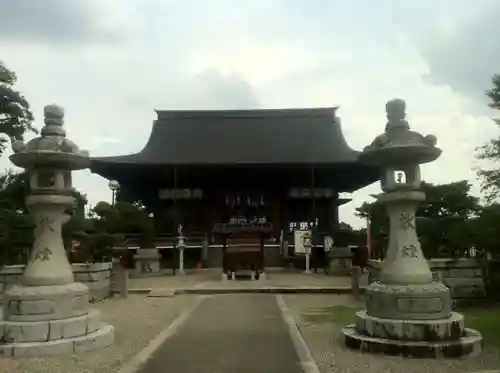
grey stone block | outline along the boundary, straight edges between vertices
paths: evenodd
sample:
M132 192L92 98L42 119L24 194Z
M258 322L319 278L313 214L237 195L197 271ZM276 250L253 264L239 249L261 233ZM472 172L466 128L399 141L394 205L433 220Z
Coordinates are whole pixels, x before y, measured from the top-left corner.
M88 291L88 287L80 283L72 283L67 285L45 286L35 286L35 287L15 285L8 289L4 294L4 301L6 304L4 318L8 321L39 321L69 318L86 314L89 300Z
M89 334L74 341L74 352L77 353L84 352L97 349L106 347L110 345L114 342L114 328L110 325L102 324L100 329L93 333Z
M109 287L109 283L104 281L100 281L98 282L91 282L84 284L88 287L90 291L97 290Z
M481 278L482 276L482 272L481 268L460 268L458 269L448 269L443 271L443 277L448 278L473 278L477 277Z
M101 324L100 314L98 311L94 310L90 310L87 316L87 330L86 334L90 334L96 331L100 328L102 323Z
M40 342L27 343L19 344L7 345L7 348L12 348L13 352L12 356L17 358L18 357L32 357L49 355L66 354L72 353L74 351L73 342L70 340L56 340L58 341ZM4 346L0 346L0 351Z
M12 357L13 355L13 350L12 346L1 346L0 344L0 358L5 358Z
M409 285L397 284L386 284L378 282L373 282L366 290L366 306L368 314L375 317L394 319L423 320L443 319L448 318L451 312L451 301L449 289L443 284L436 282L425 284L413 284Z
M49 340L55 340L71 338L81 336L86 334L87 330L87 315L66 319L56 320L50 322L50 333Z
M148 297L174 297L176 293L176 290L174 289L164 288L160 288L158 289L153 289L148 295Z
M105 347L113 343L114 339L114 328L110 325L101 323L99 329L91 333L76 337L42 342L14 343L10 343L0 344L0 357L30 357L50 355L77 353Z
M386 355L398 355L406 357L423 358L454 358L466 356L476 356L481 352L482 346L482 337L477 331L465 328L463 336L459 340L426 342L416 341L404 341L372 337L358 333L354 325L348 325L342 329L341 334L343 343L349 348L358 350L362 352L378 353Z
M23 322L11 322L7 321L1 322L0 323L3 323L4 334L3 339L5 343L9 343L14 342L18 343L27 342L42 342L48 340L49 332L49 325L47 321L31 322L27 323Z
M410 340L417 341L457 340L462 336L464 329L464 317L460 314L453 312L449 318L433 320L409 320L387 319L369 316L364 310L356 313L356 331L361 334L365 334L372 337L405 341Z

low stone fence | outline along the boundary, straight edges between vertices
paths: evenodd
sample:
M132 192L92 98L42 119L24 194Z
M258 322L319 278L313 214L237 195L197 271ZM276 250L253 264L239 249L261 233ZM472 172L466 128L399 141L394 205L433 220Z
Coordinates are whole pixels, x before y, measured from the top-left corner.
M112 263L104 263L73 263L72 266L75 277L75 281L81 282L85 284L89 287L91 301L99 301L110 296L110 280L112 267ZM6 266L0 269L0 303L2 299L3 286L6 284L10 284L18 282L23 273L25 265L16 265L14 266Z
M332 276L348 276L351 274L353 253L349 247L335 247L328 253L329 265L329 269L328 274Z
M112 267L112 263L108 262L102 263L73 263L72 266L75 277L75 281L81 282L89 287L90 295L92 301L99 301L111 296L110 286L110 282Z
M486 297L486 291L484 275L482 269L483 263L481 259L465 258L456 259L452 258L444 258L442 259L432 259L428 261L434 279L443 283L450 288L450 292L453 299L467 299L482 298ZM377 280L379 271L381 270L382 261L376 260L368 260L369 279L369 283Z

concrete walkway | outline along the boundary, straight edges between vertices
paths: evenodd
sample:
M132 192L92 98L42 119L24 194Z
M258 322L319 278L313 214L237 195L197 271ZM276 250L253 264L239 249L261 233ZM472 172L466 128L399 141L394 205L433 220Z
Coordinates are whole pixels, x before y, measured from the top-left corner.
M211 373L301 373L302 369L286 324L283 319L275 297L271 295L226 295L210 297L204 300L175 335L165 341L139 370L140 373L160 373L167 372L198 373L202 372Z

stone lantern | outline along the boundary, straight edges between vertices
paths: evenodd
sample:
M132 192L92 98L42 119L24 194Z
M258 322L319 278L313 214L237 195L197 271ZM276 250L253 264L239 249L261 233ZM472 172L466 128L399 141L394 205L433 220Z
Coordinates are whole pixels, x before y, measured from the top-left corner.
M418 357L454 357L480 353L482 336L476 331L464 327L464 318L460 313L452 312L450 291L444 284L434 281L426 259L423 254L416 234L415 215L418 205L425 200L425 195L420 188L421 178L420 165L436 160L442 152L436 146L437 138L431 135L425 136L411 130L405 118L405 101L398 99L387 102L386 108L388 121L384 133L378 136L360 155L360 162L381 168L381 185L383 193L376 196L377 202L384 204L390 221L388 249L378 280L372 283L366 290L366 309L356 314L356 324L343 327L342 334L343 342L349 347L364 351Z
M3 318L0 322L0 331L3 331L3 343L0 343L0 356L35 356L52 354L81 352L106 346L113 342L114 331L112 326L101 322L98 311L89 309L89 290L87 286L74 280L72 269L67 257L62 238L62 226L68 219L66 212L74 203L71 174L73 170L86 169L89 165L89 153L79 149L74 143L67 139L63 124L64 109L54 105L44 107L45 125L41 131L41 135L25 144L21 141L14 141L12 146L15 153L9 158L15 165L27 170L30 175L29 181L31 192L26 200L26 204L35 221L34 242L28 262L19 283L8 288L4 295Z

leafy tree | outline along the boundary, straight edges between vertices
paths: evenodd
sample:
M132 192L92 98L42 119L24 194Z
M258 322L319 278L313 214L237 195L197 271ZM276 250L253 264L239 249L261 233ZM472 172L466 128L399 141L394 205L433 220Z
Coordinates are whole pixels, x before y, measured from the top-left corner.
M12 170L6 170L0 177L0 230L2 238L0 240L1 264L21 264L25 262L27 251L32 241L33 231L33 223L31 218L27 213L25 206L25 198L29 191L28 177L25 172L18 173Z
M21 93L15 90L13 86L16 82L17 78L16 74L10 70L0 61L0 133L4 134L11 139L22 139L26 132L38 132L32 127L33 115L28 102ZM0 155L4 151L9 140L5 138L0 138Z
M446 184L438 185L422 182L421 189L426 193L427 199L417 210L416 217L417 231L419 235L424 253L429 257L439 255L450 255L452 251L462 252L472 245L471 224L471 218L476 217L480 209L478 198L469 194L471 186L467 181L459 181ZM364 202L357 210L357 215L363 218L371 218L372 242L376 252L387 246L387 236L389 227L387 214L383 205L377 202L371 203Z
M154 221L148 214L147 210L139 204L119 201L113 206L106 202L101 201L91 210L95 217L94 224L96 230L95 234L99 235L101 241L106 241L113 244L122 239L124 235L137 240L137 244L141 247L152 247L154 236ZM115 239L110 238L115 237Z
M349 224L344 222L340 222L338 230L334 236L336 241L334 242L335 246L340 246L359 245L364 244L366 240L366 229L355 229Z
M500 188L500 169L494 167L489 169L479 169L477 174L482 180L482 190L485 194L486 200L490 203L499 196ZM491 140L487 143L477 148L478 152L477 158L481 160L486 160L494 163L500 160L500 136ZM490 100L490 107L495 110L500 110L500 75L494 75L492 79L492 88L485 93ZM496 125L500 127L500 117L493 118L493 120Z
M25 171L17 172L10 169L0 175L0 264L24 264L29 250L33 241L33 233L34 225L31 216L26 208L25 201L30 192L29 183L29 174ZM72 193L76 200L74 211L67 211L73 216L64 228L64 232L69 236L83 225L81 219L83 209L87 202L86 197L74 189Z
M472 220L469 229L472 236L475 246L481 249L494 254L499 252L500 246L500 231L498 228L500 225L500 204L495 203L482 207L477 218Z

